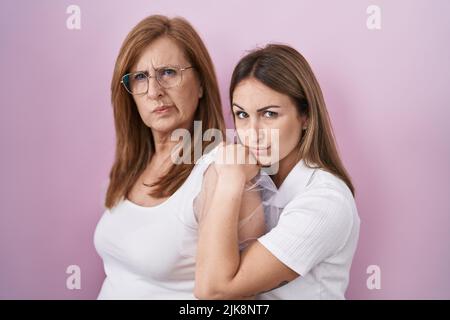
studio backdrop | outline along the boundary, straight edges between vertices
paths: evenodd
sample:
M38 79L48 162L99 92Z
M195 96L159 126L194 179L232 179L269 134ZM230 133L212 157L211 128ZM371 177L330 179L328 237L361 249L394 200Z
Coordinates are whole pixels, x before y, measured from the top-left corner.
M300 51L310 63L322 87L341 156L356 186L356 201L361 221L359 244L353 261L347 299L415 299L450 298L450 89L450 0L342 0L255 1L97 0L2 0L0 6L0 104L1 193L0 198L0 299L96 299L105 275L101 260L93 246L93 235L97 223L104 210L103 204L115 147L114 125L110 97L110 86L115 60L123 40L132 27L146 16L153 14L184 17L197 29L211 54L217 73L228 127L233 128L227 93L233 67L247 51L270 42L286 43Z

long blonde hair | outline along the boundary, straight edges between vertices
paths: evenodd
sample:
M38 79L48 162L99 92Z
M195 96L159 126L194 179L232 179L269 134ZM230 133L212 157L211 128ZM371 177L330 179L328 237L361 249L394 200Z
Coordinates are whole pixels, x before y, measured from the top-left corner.
M172 19L159 15L152 15L138 23L127 36L123 43L117 58L111 84L111 98L115 122L116 142L115 159L109 176L110 180L106 195L105 206L110 209L123 197L127 195L147 165L154 151L151 129L144 124L138 112L137 107L132 97L120 83L122 76L130 72L130 68L136 63L144 49L153 41L160 37L164 36L174 40L184 51L187 58L198 74L203 91L203 95L200 101L193 119L201 121L203 132L210 128L216 128L223 132L225 128L217 80L212 61L204 44L195 30L185 19L178 17ZM151 195L157 197L164 197L172 195L184 182L192 170L195 163L193 147L191 153L193 160L190 164L174 164L167 174L154 184L155 188ZM191 145L200 144L204 149L212 142L202 141L201 134Z
M281 44L269 44L263 48L257 49L249 53L240 60L234 70L231 81L229 93L231 103L234 90L241 81L248 78L254 78L275 91L288 95L295 102L299 115L306 115L308 119L308 126L301 139L298 148L298 160L304 159L306 166L317 166L335 175L343 180L354 195L355 190L350 177L345 168L339 156L331 124L321 89L308 62L298 51L289 46Z

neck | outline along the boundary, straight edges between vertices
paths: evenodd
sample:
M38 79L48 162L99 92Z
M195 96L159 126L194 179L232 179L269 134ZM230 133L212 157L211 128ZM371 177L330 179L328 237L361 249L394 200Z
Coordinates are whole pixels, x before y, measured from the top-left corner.
M280 187L292 169L298 162L297 155L298 150L299 149L295 148L285 157L281 160L279 161L279 165L278 172L274 175L271 176L272 179L277 188L281 188Z
M155 148L153 156L155 156L158 158L164 158L170 155L173 149L177 144L177 141L171 141L170 136L171 138L171 133L163 133L156 131L152 130L153 140L154 146Z

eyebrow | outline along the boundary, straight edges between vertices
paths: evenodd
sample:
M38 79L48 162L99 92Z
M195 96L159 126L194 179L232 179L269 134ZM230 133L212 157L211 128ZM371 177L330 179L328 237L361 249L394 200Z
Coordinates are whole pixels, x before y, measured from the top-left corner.
M264 111L270 108L281 108L280 106L276 105L269 105L267 106L266 106L262 108L257 109L256 111L259 112ZM245 110L244 108L235 103L232 104L232 105L237 107L241 109L241 110Z
M154 67L156 66L152 66L151 69L153 70L162 69L160 68L175 67L180 67L181 69L182 65L180 64L161 64L161 65ZM148 72L149 69L145 70L141 70L131 71L134 72ZM187 62L186 64L188 64Z
M131 69L130 73L142 73L149 74L148 70L138 70L132 71Z

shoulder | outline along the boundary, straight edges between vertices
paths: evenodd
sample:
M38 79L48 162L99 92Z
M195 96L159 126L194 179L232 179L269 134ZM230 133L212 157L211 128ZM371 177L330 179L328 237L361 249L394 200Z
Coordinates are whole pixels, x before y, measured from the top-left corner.
M198 193L198 187L207 185L209 186L215 183L216 175L212 165L216 158L217 150L217 146L212 146L212 144L206 148L203 154L195 163L195 165L191 173L191 179L196 186L194 188L194 193Z
M316 168L314 172L304 191L305 194L312 193L318 193L326 195L330 194L338 197L345 198L349 202L354 202L354 198L352 192L343 180L337 176L321 168Z
M216 160L217 154L219 146L218 145L210 144L205 149L202 156L196 161L196 166L208 166Z
M308 183L302 191L296 194L284 209L282 214L288 214L297 213L305 218L309 216L309 218L322 223L332 229L341 230L346 230L353 225L355 218L357 218L357 211L354 198L350 190L343 180L333 174L322 169L315 169L314 173Z

